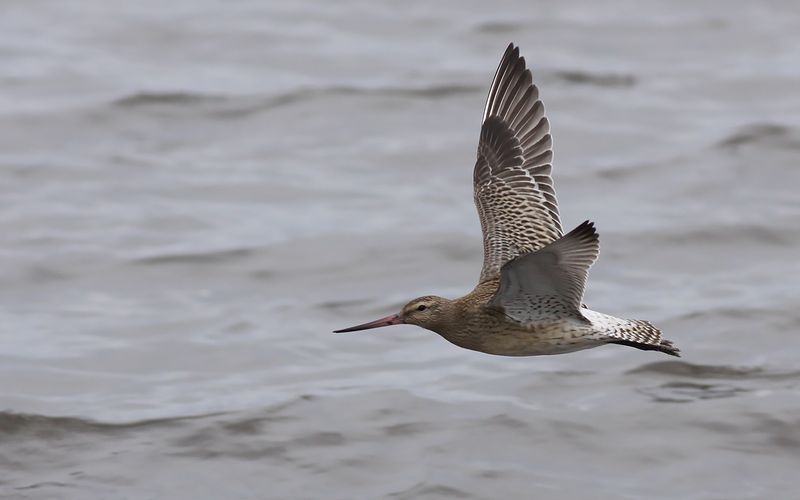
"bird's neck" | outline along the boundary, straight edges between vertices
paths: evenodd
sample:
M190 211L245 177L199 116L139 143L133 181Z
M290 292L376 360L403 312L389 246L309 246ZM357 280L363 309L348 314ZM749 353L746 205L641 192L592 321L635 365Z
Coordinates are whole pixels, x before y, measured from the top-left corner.
M441 304L438 313L433 321L425 325L425 328L441 335L445 336L452 326L459 323L459 305L457 300L449 300Z
M449 301L442 308L440 314L432 324L426 326L426 328L437 333L450 341L460 345L473 335L471 328L476 325L475 317L480 315L484 308L491 300L498 288L499 280L481 282L472 292L455 300Z

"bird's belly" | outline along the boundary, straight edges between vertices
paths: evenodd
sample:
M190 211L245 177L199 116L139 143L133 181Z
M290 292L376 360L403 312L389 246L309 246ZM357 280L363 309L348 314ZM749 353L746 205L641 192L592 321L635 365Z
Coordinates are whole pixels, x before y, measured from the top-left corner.
M561 320L523 327L510 326L504 329L476 334L469 335L461 339L447 339L456 344L465 348L495 355L512 356L527 356L561 354L595 347L604 343L594 335L591 328L568 320Z

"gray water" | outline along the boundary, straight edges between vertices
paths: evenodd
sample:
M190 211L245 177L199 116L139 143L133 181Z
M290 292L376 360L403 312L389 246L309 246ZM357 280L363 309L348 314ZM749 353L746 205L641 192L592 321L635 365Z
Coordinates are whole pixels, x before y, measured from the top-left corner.
M11 0L0 5L0 469L0 497L10 499L621 499L798 499L800 456L800 263L800 10L795 2L378 2L70 2ZM683 359L613 345L563 356L511 359L460 350L428 332L407 326L349 335L328 332L397 311L406 300L425 293L455 297L474 287L481 263L480 230L471 198L471 176L485 92L507 42L520 44L548 107L556 146L554 174L565 228L591 218L601 231L602 256L591 272L586 301L595 310L654 321L683 350Z

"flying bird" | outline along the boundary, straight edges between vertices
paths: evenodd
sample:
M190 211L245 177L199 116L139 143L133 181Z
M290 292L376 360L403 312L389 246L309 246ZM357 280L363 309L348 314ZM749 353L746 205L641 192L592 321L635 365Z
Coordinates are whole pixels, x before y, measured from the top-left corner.
M679 350L652 324L643 320L623 319L588 309L583 303L587 273L599 254L598 234L592 222L584 222L564 235L551 173L553 154L549 123L537 88L518 48L512 42L505 51L491 85L485 107L473 177L475 201L483 232L484 260L479 282L471 293L453 300L431 295L413 299L398 313L367 323L335 331L342 333L402 324L416 325L434 332L459 347L495 355L522 356L561 354L609 344L616 344L679 356Z

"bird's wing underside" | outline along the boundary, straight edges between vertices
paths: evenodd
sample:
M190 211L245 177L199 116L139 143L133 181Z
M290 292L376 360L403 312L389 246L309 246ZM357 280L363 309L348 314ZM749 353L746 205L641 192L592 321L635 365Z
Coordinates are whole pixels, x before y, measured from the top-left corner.
M510 260L536 250L561 237L562 231L555 192L551 176L552 148L549 123L530 72L526 67L524 58L519 56L519 49L510 44L503 56L492 83L485 108L474 174L474 197L481 223L484 241L484 261L480 282L499 278L501 267Z
M524 324L552 316L561 317L570 316L580 319L584 319L580 312L581 303L585 287L588 270L595 261L599 252L599 239L593 223L586 221L566 235L534 252L523 255L503 265L501 272L501 280L499 289L492 301L492 305L503 307L507 316Z

